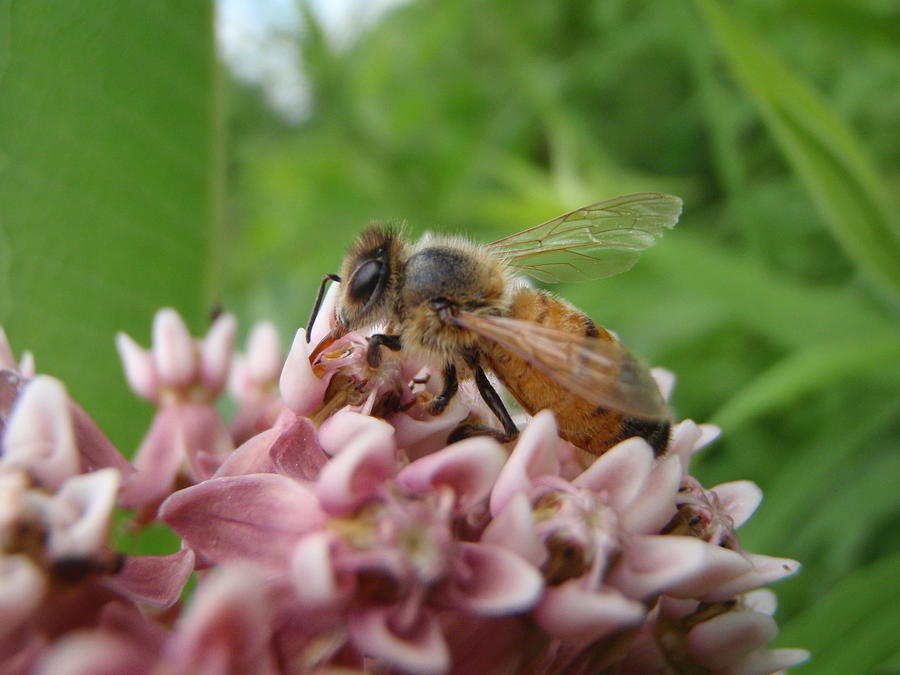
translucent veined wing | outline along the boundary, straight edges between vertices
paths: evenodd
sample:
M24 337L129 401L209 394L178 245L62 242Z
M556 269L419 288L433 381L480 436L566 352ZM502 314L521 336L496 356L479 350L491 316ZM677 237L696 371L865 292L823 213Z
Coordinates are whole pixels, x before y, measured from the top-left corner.
M670 412L649 370L618 342L568 333L531 322L505 317L483 316L462 312L452 319L454 323L496 343L505 350L525 360L566 390L596 406L623 413L632 417L657 421L670 419Z
M635 263L643 250L653 245L665 229L674 227L681 213L683 201L675 196L657 193L638 193L618 197L586 206L490 244L497 253L507 258L511 266L542 281L552 283L589 280L614 275L630 269Z

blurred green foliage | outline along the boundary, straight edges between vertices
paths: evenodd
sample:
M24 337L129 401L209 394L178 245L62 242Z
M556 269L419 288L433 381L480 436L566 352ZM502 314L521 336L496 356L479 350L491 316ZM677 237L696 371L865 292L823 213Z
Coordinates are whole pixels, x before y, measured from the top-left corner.
M641 189L680 194L687 205L681 222L628 275L555 289L619 334L644 359L678 373L674 402L678 416L723 424L723 436L693 464L705 485L736 479L754 479L767 495L759 513L741 532L747 550L800 559L805 570L779 586L781 643L814 651L806 672L887 672L898 667L898 456L900 381L898 221L900 85L900 11L891 0L629 0L539 2L449 0L401 5L345 48L335 48L308 8L298 45L314 102L303 122L288 125L266 107L259 90L231 81L224 100L213 59L210 3L0 2L0 319L17 349L35 349L39 371L59 375L126 453L133 448L150 415L127 397L111 344L115 330L124 329L146 344L154 308L176 305L199 333L210 302L220 302L244 321L272 317L288 339L305 320L322 274L336 271L346 245L370 219L406 218L412 235L430 229L463 232L486 242L590 202Z
M806 568L779 588L782 643L814 650L808 672L876 671L898 661L890 626L900 625L897 575L884 572L898 549L898 437L900 262L896 193L900 177L898 10L889 2L786 0L724 3L643 1L520 3L501 0L458 1L402 5L346 49L335 49L309 10L299 45L314 101L310 114L298 125L283 124L260 106L258 91L233 85L229 281L224 296L247 317L272 316L288 335L304 322L319 279L338 268L343 249L369 220L403 218L414 235L429 229L464 232L485 242L587 203L635 190L679 193L687 204L681 223L626 276L556 289L614 331L650 362L673 369L679 377L673 402L680 416L723 424L723 437L699 458L694 469L706 484L742 478L756 480L767 494L760 512L742 532L748 550L798 558ZM837 635L859 635L859 648L836 659Z
M211 4L127 3L93 0L75 3L0 0L0 321L17 353L28 348L35 354L38 372L57 376L119 446L129 455L140 441L152 411L128 392L114 344L114 334L122 329L147 345L152 315L162 305L177 306L196 331L205 327L211 285L216 283L213 227L221 220L216 212L221 200L221 127L215 123L218 97Z

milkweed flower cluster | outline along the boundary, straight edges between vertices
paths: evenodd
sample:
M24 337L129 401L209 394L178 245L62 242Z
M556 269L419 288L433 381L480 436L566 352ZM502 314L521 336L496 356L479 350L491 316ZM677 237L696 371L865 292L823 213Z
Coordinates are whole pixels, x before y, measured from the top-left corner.
M117 344L131 389L154 404L157 412L132 462L127 461L55 378L36 374L30 355L18 364L0 332L0 661L9 673L473 673L771 673L807 659L805 650L767 648L777 632L774 594L760 588L797 571L798 562L743 551L736 531L754 512L762 493L744 480L705 488L688 473L693 455L718 436L718 429L686 420L674 426L668 450L658 459L643 438L627 439L596 459L560 439L550 411L522 420L519 440L505 445L485 436L446 445L447 435L463 420L491 422L490 412L465 385L442 416L430 417L421 404L440 384L430 371L391 353L375 371L365 363L365 335L348 334L311 364L304 331L299 331L285 360L274 327L263 323L252 330L246 354L234 355L235 320L220 316L202 340L193 339L174 310L162 310L156 316L150 350L120 334ZM161 522L181 537L182 549L164 556L125 556L110 548L110 525L115 507L129 510L134 529ZM227 386L238 410L227 424L215 405ZM655 371L664 395L672 387L671 375ZM193 572L198 582L186 601L180 599ZM330 328L316 324L312 344Z

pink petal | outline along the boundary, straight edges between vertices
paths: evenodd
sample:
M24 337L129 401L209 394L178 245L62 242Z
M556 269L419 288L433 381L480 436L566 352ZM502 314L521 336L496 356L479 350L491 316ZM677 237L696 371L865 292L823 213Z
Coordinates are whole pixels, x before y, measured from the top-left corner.
M668 449L666 454L670 456L679 456L684 464L686 471L688 466L696 444L702 436L702 432L694 421L689 419L685 419L672 428Z
M547 589L533 615L542 628L552 635L564 639L598 639L607 635L634 627L641 623L646 613L644 606L640 603L629 599L615 591L590 591L584 588L581 579L575 579Z
M425 415L420 418L415 417L408 412L400 412L386 418L395 429L398 447L403 448L410 459L417 459L439 450L447 445L447 437L471 412L470 405L459 393L444 412L437 416Z
M558 441L556 421L551 411L545 410L538 413L524 429L513 451L496 482L490 498L491 514L497 514L516 493L530 490L533 480L544 475L557 475L559 468L559 461L556 452Z
M482 542L502 547L510 550L537 567L543 564L548 554L546 548L536 533L533 513L530 501L523 494L519 493L511 498L503 509L489 523L482 537Z
M216 478L172 494L160 507L160 517L182 536L188 546L217 562L244 560L276 570L284 570L295 545L301 536L320 526L324 518L313 492L301 483L277 474L252 474L240 476Z
M374 417L358 413L347 408L343 408L325 420L319 428L318 440L325 452L331 456L339 454L346 446L351 444L355 439L374 429L380 429L386 444L394 435L394 429L391 424Z
M122 570L113 576L103 578L104 585L116 589L137 602L158 608L166 608L171 606L178 600L187 581L193 571L195 558L190 550L186 549L170 555L158 556L126 556Z
M268 321L255 323L248 340L247 357L247 367L252 378L257 382L275 382L280 375L283 364L280 337L274 324Z
M156 372L156 367L151 352L143 349L126 334L121 332L116 335L116 344L128 384L135 393L144 398L153 401L158 399L160 384Z
M271 428L253 436L228 455L216 471L214 477L234 476L252 473L275 473L271 455L270 450L273 444L283 432L283 428Z
M744 604L746 608L754 611L773 616L777 608L777 597L774 592L768 589L758 589L744 594Z
M324 297L317 316L310 332L310 345L317 345L330 331L334 324L334 313L336 304L340 294L341 286L339 282L332 282L329 287ZM303 330L304 334L305 341L305 330Z
M209 392L215 394L219 393L223 388L226 382L234 350L234 345L237 328L237 322L234 316L230 314L222 314L214 322L200 346L200 369L203 382Z
M459 543L458 548L458 557L454 564L454 584L449 591L447 598L456 607L476 614L496 616L521 613L530 609L538 600L543 589L543 579L537 569L514 553L502 548L487 544Z
M315 375L309 362L309 347L306 342L305 331L300 328L295 336L280 376L279 385L281 396L287 406L298 415L308 415L317 409L322 403L323 396L330 378L320 378Z
M49 554L54 558L89 558L105 549L111 518L120 481L120 475L116 469L106 468L87 474L77 475L67 479L52 499L46 518L49 531L47 546Z
M18 371L18 364L13 353L6 334L1 325L0 327L0 369L5 369L13 371Z
M606 494L605 503L621 511L639 494L653 466L654 457L653 450L645 440L635 436L619 443L594 461L590 467L572 482L575 486Z
M314 532L302 538L293 551L291 562L291 574L294 592L297 598L304 606L315 609L326 608L344 599L345 594L339 586L331 555L332 535L326 532Z
M736 528L744 524L756 510L762 499L763 495L761 490L754 482L744 480L725 483L715 486L711 490L718 498L722 508L732 519Z
M749 569L751 563L738 553L690 537L649 535L632 537L628 540L625 559L612 570L606 581L632 598L648 598L662 592L681 598L691 598L717 588L726 581L742 574Z
M675 499L683 474L682 464L677 457L665 457L657 462L638 496L629 505L627 510L622 515L622 528L626 531L638 534L647 534L659 532L671 519L676 514Z
M456 498L455 510L459 513L464 513L487 497L507 458L506 453L500 444L488 437L475 437L453 444L445 449L416 460L403 469L396 477L396 482L411 491L421 494L435 492L445 486L452 489Z
M757 554L747 553L746 557L753 566L744 573L729 579L714 588L710 588L701 596L703 600L715 601L729 598L746 592L753 589L773 583L798 572L801 566L799 562L791 559L773 557Z
M315 427L309 419L304 417L297 417L294 422L281 433L273 444L269 452L272 463L273 471L300 480L315 480L328 460L327 456L318 441Z
M266 648L270 635L270 613L264 579L251 567L227 566L214 569L199 585L186 612L178 622L174 636L166 650L167 660L185 671L210 673L262 672L266 669L268 656Z
M811 653L804 649L760 649L752 652L745 657L721 671L722 675L768 675L772 673L780 672L809 660Z
M47 584L43 574L25 554L0 555L0 640L11 634L35 612L43 600Z
M665 401L669 401L670 397L675 385L676 377L674 373L666 369L657 367L651 369L651 373Z
M73 421L76 443L80 457L82 472L88 472L102 468L109 467L117 469L124 479L134 473L135 469L127 459L116 449L98 426L79 405L70 400L69 409Z
M36 375L36 368L34 356L31 351L26 350L22 354L19 365L19 372L25 377L30 379Z
M153 341L152 352L160 382L170 387L182 387L190 383L196 376L198 364L195 344L187 328L179 314L174 309L166 308L158 311L153 321Z
M394 476L399 469L392 438L386 438L381 428L372 427L346 447L323 467L315 487L315 493L324 509L333 514L346 514L351 512L374 495L385 480Z
M118 637L98 632L83 632L67 635L54 644L39 661L39 665L35 672L39 675L120 675L124 673L131 675L149 675L154 669L154 665L144 650Z
M731 611L698 624L688 633L686 644L687 651L699 665L715 669L722 668L734 663L740 656L766 644L777 636L778 630L774 619L767 615L749 611Z
M157 501L168 495L171 491L174 480L186 456L186 449L183 436L180 432L179 412L176 406L167 406L158 411L132 462L137 470L124 484L120 501L124 508L137 508Z
M198 482L209 478L234 449L229 431L215 407L205 402L188 402L173 406L174 412L173 421L181 438L180 443L185 449L186 468L191 479Z
M79 464L75 441L75 435L69 410L69 400L62 383L52 377L41 375L32 379L18 399L7 422L3 442L4 455L0 460L4 465L24 468L41 483L50 488L56 488L68 477L79 472Z
M427 675L444 673L449 666L449 653L438 623L434 617L427 613L423 613L410 634L397 635L391 627L390 608L368 607L353 611L348 619L350 634L356 646L366 655L384 660L389 665L411 673Z

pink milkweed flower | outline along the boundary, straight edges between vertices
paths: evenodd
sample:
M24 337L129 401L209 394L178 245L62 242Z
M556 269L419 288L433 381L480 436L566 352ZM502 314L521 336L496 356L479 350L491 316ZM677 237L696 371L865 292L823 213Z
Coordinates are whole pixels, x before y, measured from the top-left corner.
M152 424L134 458L135 473L123 486L123 505L129 508L145 507L150 514L155 505L171 492L176 478L180 473L191 483L210 477L233 447L230 435L213 404L225 385L230 364L236 328L235 317L225 314L216 319L203 341L194 341L179 315L171 308L158 311L154 321L152 350L146 351L123 333L118 334L116 341L128 381L134 391L155 404L158 409Z
M594 461L584 472L570 481L560 478L555 423L551 414L541 411L528 425L490 494L493 518L484 539L509 547L542 569L548 587L532 614L546 632L572 644L583 646L643 624L647 608L664 595L708 601L724 599L790 574L799 566L793 561L748 555L736 549L734 528L748 518L758 502L758 489L747 483L720 486L720 493L703 491L693 478L684 475L679 454L655 459L649 445L637 438L622 442ZM685 518L697 531L685 531L678 526Z
M213 479L172 495L163 505L160 514L203 558L219 562L237 560L254 563L276 576L289 572L298 613L332 617L333 626L347 625L349 642L361 653L410 672L443 672L449 666L449 652L441 630L441 616L447 611L486 617L524 613L538 600L543 584L539 572L514 552L491 543L457 540L456 530L469 515L484 506L489 490L506 457L500 445L488 438L469 439L401 468L389 426L382 423L369 427L328 462L313 485L269 473Z
M229 392L239 405L231 426L232 436L236 444L241 444L252 436L271 427L284 407L278 392L278 383L284 361L277 329L273 323L265 321L255 324L250 332L245 353L235 355L229 377Z

